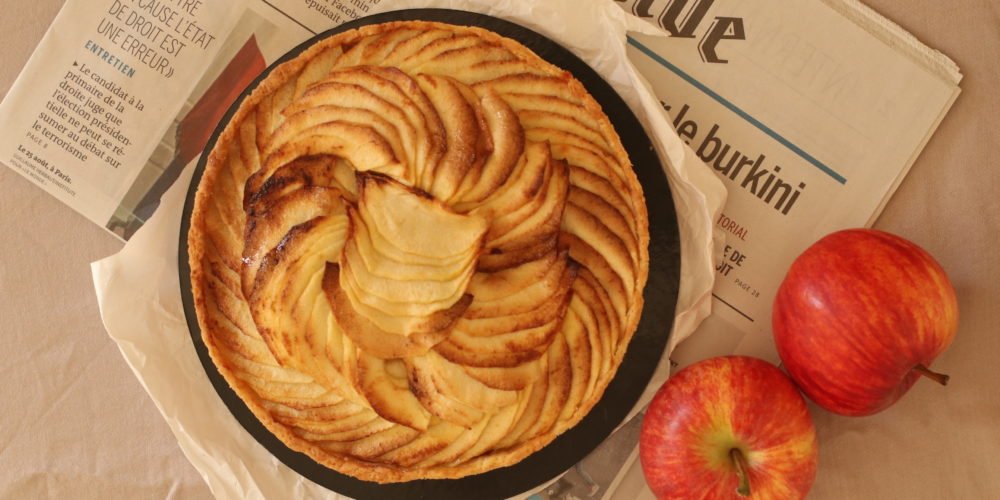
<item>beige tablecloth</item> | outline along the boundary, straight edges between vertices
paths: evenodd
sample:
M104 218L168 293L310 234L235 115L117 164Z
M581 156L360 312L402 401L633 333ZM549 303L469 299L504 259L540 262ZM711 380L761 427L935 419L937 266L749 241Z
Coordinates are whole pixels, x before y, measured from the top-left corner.
M812 499L1000 498L1000 377L996 371L1000 349L1000 204L1000 171L997 150L1000 139L1000 99L993 86L1000 78L1000 5L994 0L943 2L932 0L867 0L869 5L956 61L964 71L963 93L875 226L909 238L935 255L951 276L960 295L961 325L955 344L934 365L953 376L947 389L921 382L898 405L876 416L856 419L837 417L813 407L821 447L819 472ZM5 498L207 498L210 492L182 454L161 417L105 333L98 314L88 263L118 251L122 243L5 167L0 169L0 286L0 353L0 497ZM0 20L0 94L5 94L62 4L55 0L5 0Z

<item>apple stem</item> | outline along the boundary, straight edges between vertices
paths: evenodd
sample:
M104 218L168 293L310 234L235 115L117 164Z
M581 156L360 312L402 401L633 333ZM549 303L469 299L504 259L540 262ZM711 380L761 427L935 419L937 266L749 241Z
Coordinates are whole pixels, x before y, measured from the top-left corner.
M748 465L745 456L739 448L732 448L729 453L731 459L735 467L738 478L738 482L737 493L744 498L750 495L750 485L748 473Z
M932 371L923 364L918 364L913 370L919 373L919 374L932 380L943 386L947 385L948 381L950 380L950 376Z

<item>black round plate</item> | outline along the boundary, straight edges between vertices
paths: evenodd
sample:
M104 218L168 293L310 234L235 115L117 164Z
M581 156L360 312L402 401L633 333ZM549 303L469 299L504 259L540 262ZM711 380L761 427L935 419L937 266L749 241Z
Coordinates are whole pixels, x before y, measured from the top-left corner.
M538 33L504 20L476 13L438 9L415 9L390 12L358 19L317 35L289 52L263 72L240 96L220 122L197 166L187 196L179 238L179 270L183 305L192 340L204 369L223 402L247 431L279 460L306 478L335 492L355 498L430 498L503 498L521 493L541 485L569 469L600 444L621 422L646 387L661 357L672 327L679 283L680 247L676 216L668 183L656 153L640 123L621 98L593 69L566 49ZM275 66L292 58L319 40L364 25L403 20L420 20L481 27L518 41L549 62L572 73L598 101L621 137L643 188L649 215L650 245L650 272L644 295L645 305L638 328L629 345L625 358L600 401L582 421L541 450L515 465L456 480L423 480L384 485L357 480L324 467L304 454L289 449L260 423L222 377L211 359L203 342L193 302L188 259L187 236L194 199L208 156L222 130L242 101Z

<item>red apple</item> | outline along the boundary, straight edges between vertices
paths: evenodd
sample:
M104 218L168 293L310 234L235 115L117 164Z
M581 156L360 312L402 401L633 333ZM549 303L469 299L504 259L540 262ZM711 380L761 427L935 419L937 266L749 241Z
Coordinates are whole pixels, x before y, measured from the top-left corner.
M645 413L640 436L640 460L647 483L657 498L703 498L720 499L741 497L787 499L804 498L814 481L817 463L817 443L814 426L804 400L790 379L774 365L756 358L737 356L710 358L689 366L671 377L657 392Z
M907 391L922 374L944 384L948 377L928 371L933 360L950 345L957 329L958 309L955 291L941 267L929 254L911 242L881 231L866 229L853 229L835 232L821 239L796 258L776 294L772 318L775 341L784 366L806 395L827 410L844 415L870 415L889 407Z

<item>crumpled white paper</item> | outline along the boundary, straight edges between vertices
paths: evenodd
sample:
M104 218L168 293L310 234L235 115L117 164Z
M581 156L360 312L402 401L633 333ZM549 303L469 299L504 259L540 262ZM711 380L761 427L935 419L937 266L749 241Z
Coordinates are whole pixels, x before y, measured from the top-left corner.
M193 162L164 196L156 213L119 253L92 264L95 288L105 328L173 431L183 452L205 479L213 493L220 498L339 498L335 494L299 475L272 456L232 416L211 385L191 343L181 301L177 262L179 233L184 200L193 171ZM653 140L671 184L681 235L682 266L679 301L671 341L654 377L630 417L643 408L669 373L668 355L679 342L690 335L709 311L714 272L713 223L725 200L725 188L677 136L656 97L626 57L626 31L660 34L650 25L625 13L613 1L539 0L396 0L383 2L383 10L422 7L438 7L475 11L510 20L543 34L577 54L607 80L631 107Z

